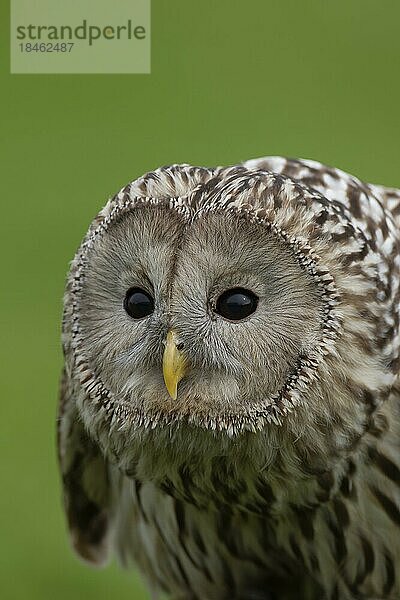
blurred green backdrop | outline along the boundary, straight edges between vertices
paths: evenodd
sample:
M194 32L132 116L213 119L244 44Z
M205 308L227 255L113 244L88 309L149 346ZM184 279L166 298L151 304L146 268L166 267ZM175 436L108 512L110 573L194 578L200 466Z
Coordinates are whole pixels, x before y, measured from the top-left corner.
M1 2L2 56L0 94L2 187L1 236L2 249L1 304L1 422L2 426L1 531L2 598L35 600L62 599L148 598L139 577L113 566L103 571L90 570L74 557L68 544L61 507L59 479L56 464L54 422L61 357L59 335L64 279L68 264L92 217L114 191L149 169L176 161L203 165L230 164L248 158L271 154L307 157L338 166L368 180L399 187L400 3L394 0L272 0L195 0L152 1L152 75L9 75L7 2Z

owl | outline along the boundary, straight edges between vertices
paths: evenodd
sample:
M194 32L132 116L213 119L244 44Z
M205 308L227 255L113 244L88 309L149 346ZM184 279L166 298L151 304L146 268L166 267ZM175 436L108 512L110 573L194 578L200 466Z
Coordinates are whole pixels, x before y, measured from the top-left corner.
M108 202L92 223L72 263L65 292L62 342L65 359L58 416L58 446L66 515L74 550L88 563L104 565L112 551L124 566L139 568L153 597L200 600L400 600L400 387L399 372L400 190L368 184L339 170L313 161L268 157L229 167L202 168L183 164L159 168L128 184Z

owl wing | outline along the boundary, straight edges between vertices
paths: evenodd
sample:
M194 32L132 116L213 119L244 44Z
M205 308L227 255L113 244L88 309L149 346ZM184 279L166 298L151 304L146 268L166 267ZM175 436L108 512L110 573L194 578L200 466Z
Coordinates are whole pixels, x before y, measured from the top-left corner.
M58 410L58 455L63 487L64 505L73 546L80 557L93 564L104 564L108 556L110 521L110 493L108 465L96 443L90 439L79 417L73 395L73 387L65 368L61 379L60 400Z

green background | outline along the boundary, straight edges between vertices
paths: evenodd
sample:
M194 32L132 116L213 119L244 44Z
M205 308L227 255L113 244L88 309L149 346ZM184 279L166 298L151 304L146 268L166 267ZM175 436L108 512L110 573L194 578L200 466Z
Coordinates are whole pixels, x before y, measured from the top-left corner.
M121 571L116 565L99 572L83 565L72 555L65 530L55 452L55 412L61 357L59 335L63 286L68 264L89 223L108 196L145 171L174 161L204 165L227 164L271 153L312 158L343 168L365 179L399 187L400 3L396 0L248 0L240 2L233 0L152 0L152 75L9 75L9 17L6 2L1 2L2 37L0 96L1 108L1 257L1 459L1 598L37 600L59 599L147 598L138 575Z

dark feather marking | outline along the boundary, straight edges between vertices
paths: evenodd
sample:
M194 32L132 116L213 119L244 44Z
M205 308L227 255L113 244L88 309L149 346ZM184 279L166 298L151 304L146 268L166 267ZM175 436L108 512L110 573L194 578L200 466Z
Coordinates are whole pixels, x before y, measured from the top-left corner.
M356 500L357 496L357 491L355 486L351 479L349 479L346 475L342 480L340 487L340 491L344 497L348 498L352 500Z
M141 500L140 491L142 486L141 482L137 479L135 479L134 482L138 508L140 513L142 516L145 522L148 523L148 518L143 508L143 506Z
M367 416L372 416L376 408L376 400L373 394L368 390L364 390L362 396L362 400L364 404L365 411Z
M304 558L300 548L293 533L289 535L289 541L292 552L296 560L300 561L302 563L300 564L305 564Z
M347 195L353 216L358 219L362 218L362 214L360 204L360 197L361 193L357 188L353 186L349 186L347 191Z
M177 495L177 491L172 482L167 476L159 485L160 489L169 496L174 497Z
M395 580L395 569L393 561L391 557L386 553L385 554L386 581L384 585L383 594L386 598L394 586Z
M232 467L228 465L225 457L215 457L212 462L211 481L215 490L216 494L223 498L221 499L229 505L237 504L241 495L245 493L247 489L245 482L237 477Z
M316 218L315 220L317 224L321 226L325 224L329 217L329 213L327 210L323 210Z
M373 447L368 447L368 456L379 469L385 475L391 480L397 484L400 484L400 470L398 466L394 463L390 459Z
M179 467L178 472L181 479L185 497L185 500L194 506L199 507L198 503L194 497L193 493L194 489L200 491L193 481L192 475L187 465L184 464Z
M212 578L210 573L207 567L202 560L201 564L194 558L189 550L185 540L186 534L186 523L184 507L182 502L175 499L174 502L174 507L178 530L178 537L180 545L187 557L194 566L203 573L210 582L212 582Z
M269 509L273 503L274 503L275 499L271 486L266 482L258 478L255 482L255 486L258 493L264 501L266 501L268 505Z
M331 471L326 471L318 477L318 483L321 488L326 491L329 492L332 488L334 484L334 479L333 475Z
M314 537L314 533L313 518L316 512L312 509L301 507L295 505L291 505L291 507L298 520L298 523L302 534L308 541L312 541Z
M319 573L320 569L319 562L317 556L313 553L311 552L309 555L310 563L312 571L312 572L317 573Z
M367 576L372 572L374 567L375 561L374 551L372 546L368 540L362 535L360 535L360 539L361 547L364 559L364 566L357 575L354 583L355 589L362 584Z
M356 470L356 466L354 462L352 460L348 460L347 467L348 471L348 475L351 477L355 474Z
M347 528L350 522L349 515L345 503L339 499L335 498L333 505L334 510L338 524L343 528Z
M316 494L316 499L321 503L326 503L330 498L331 491L335 482L334 477L331 471L326 471L318 476L317 480L318 484L323 490L317 493Z
M331 600L340 600L339 596L339 592L337 584L336 584L332 591L331 598Z
M192 530L192 533L193 539L198 548L200 552L206 556L207 554L207 549L201 536L198 530L193 526L191 532Z
M260 516L265 516L267 513L267 506L262 504L261 502L259 503L254 501L252 502L247 502L244 506L246 510L247 510L252 514L254 514Z
M175 561L182 578L184 581L187 587L191 590L192 598L196 598L195 594L190 586L189 580L184 570L181 562L177 555L175 553L174 558Z
M398 526L400 526L400 510L393 501L384 494L377 488L374 486L370 486L370 488L376 498L386 513L389 518Z
M331 517L328 521L328 525L333 537L334 547L334 557L338 565L342 565L347 555L347 549L346 542L343 530L339 526L335 520Z

